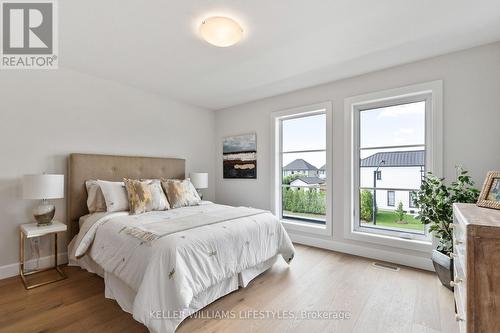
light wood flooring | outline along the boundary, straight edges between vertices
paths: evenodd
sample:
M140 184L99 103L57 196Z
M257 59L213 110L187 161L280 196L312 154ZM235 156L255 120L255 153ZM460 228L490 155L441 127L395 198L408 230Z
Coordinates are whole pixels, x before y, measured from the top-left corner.
M284 316L299 315L303 311L348 311L352 318L345 320L228 319L191 318L184 321L178 329L177 333L220 332L341 332L457 332L458 328L454 318L453 294L441 285L433 273L402 267L399 273L372 267L371 260L305 246L296 245L297 253L290 267L281 260L269 271L254 280L247 288L236 291L204 308L206 315L217 315L218 311L232 311L237 314L255 310L267 311ZM0 332L72 332L148 332L144 326L133 320L132 316L122 311L113 300L105 299L103 280L97 276L75 267L64 267L69 278L63 281L26 291L18 276L0 281Z

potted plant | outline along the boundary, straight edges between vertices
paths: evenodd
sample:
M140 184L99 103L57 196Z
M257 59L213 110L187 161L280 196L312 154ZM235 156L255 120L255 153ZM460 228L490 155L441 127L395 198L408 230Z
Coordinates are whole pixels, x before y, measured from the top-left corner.
M439 178L430 173L423 180L420 188L415 194L414 199L414 203L420 210L417 217L422 223L429 226L429 230L433 237L433 247L432 258L434 267L439 278L442 284L451 290L450 282L453 278L453 263L450 255L453 250L453 238L452 233L453 213L453 203L473 203L477 202L479 191L473 187L474 183L467 171L457 166L457 179L447 186L444 182L444 178Z

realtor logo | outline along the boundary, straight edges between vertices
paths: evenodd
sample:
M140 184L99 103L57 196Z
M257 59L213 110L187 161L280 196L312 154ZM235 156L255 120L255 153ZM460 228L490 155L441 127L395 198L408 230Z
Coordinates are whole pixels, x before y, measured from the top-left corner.
M2 41L1 64L0 68L5 69L56 69L58 64L57 47L56 3L52 0L23 2L12 0L0 0L1 8L1 33Z

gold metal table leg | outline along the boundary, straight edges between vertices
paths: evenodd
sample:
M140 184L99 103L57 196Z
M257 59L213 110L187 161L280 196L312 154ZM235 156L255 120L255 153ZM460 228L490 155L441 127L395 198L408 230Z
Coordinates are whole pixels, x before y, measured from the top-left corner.
M55 263L53 267L25 272L24 269L24 262L25 258L24 247L24 235L22 231L20 231L20 275L25 288L27 290L31 289L62 280L67 278L66 274L62 271L58 265L58 254L57 249L58 251L57 238L57 233L54 233L54 252L55 250L54 257L55 255L54 263ZM55 269L59 275L59 277L55 279L36 284L32 285L29 284L25 276L27 276L47 271Z

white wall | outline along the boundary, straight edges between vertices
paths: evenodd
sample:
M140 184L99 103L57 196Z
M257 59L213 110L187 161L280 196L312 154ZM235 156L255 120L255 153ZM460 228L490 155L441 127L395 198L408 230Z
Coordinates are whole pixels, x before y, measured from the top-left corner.
M37 202L22 200L21 179L23 174L47 172L52 173L66 173L66 156L72 152L98 153L147 156L178 157L186 159L187 171L204 171L211 174L209 188L205 193L207 199L214 199L214 168L213 157L215 153L213 146L214 120L213 112L183 104L129 87L64 69L50 71L0 71L0 266L18 262L18 225L31 221L31 209ZM56 218L65 221L65 200L57 200ZM48 253L46 238L42 244L42 256ZM66 242L61 239L61 246Z
M500 169L500 149L498 143L498 127L500 123L500 43L488 45L380 71L250 103L216 112L217 163L216 200L221 203L236 205L244 205L270 209L271 196L270 185L270 112L326 101L333 101L334 127L333 223L334 241L322 241L324 247L339 249L357 249L359 254L363 254L365 248L376 249L389 255L393 253L413 255L422 258L428 257L428 253L417 253L410 251L344 239L343 207L349 203L344 196L344 150L350 147L344 147L344 98L424 82L439 80L444 80L444 173L446 177L454 177L454 166L460 164L470 170L480 189L487 170ZM257 131L258 152L258 180L222 180L221 140L224 136Z

